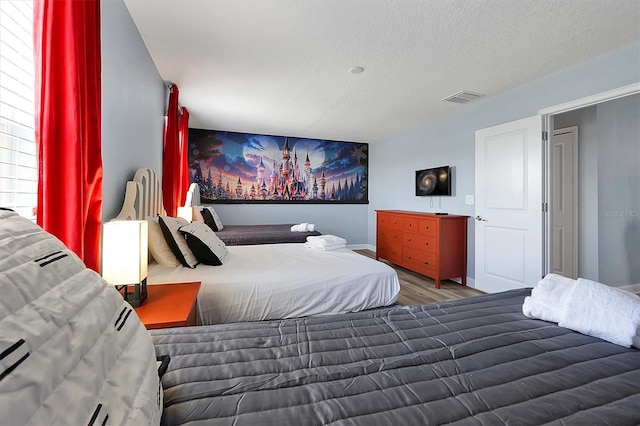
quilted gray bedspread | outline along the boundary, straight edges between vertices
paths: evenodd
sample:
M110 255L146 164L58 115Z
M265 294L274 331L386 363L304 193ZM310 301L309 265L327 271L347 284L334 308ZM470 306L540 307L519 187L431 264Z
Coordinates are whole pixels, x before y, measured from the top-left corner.
M499 424L555 424L570 425L609 424L613 425L640 424L640 350L625 348L542 321L529 319L520 312L523 300L531 290L516 290L507 292L437 304L409 307L398 306L344 315L152 331L157 355L171 355L168 371L161 379L165 388L163 424L252 425L430 425L447 423L480 425Z
M267 244L290 243L305 243L307 236L321 235L319 231L305 232L292 232L291 228L294 224L273 224L271 225L225 225L221 231L217 231L216 235L225 242L226 245L244 245Z

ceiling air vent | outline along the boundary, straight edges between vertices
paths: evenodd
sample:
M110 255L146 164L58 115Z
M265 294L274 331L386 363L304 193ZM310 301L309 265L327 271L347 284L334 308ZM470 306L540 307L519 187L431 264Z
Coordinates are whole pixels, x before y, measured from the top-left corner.
M446 101L455 103L462 104L469 102L484 96L483 94L476 93L464 90L463 90L454 94L442 99L442 101Z

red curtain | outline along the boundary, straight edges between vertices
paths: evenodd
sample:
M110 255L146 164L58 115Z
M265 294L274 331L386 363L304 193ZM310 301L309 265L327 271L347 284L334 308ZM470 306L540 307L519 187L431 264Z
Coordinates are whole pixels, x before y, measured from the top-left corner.
M187 109L183 106L180 118L179 134L180 144L180 156L181 166L180 181L181 179L180 206L184 205L186 198L186 193L190 185L190 177L188 155L189 150L188 139L188 133L189 113Z
M182 196L181 193L182 186L181 171L182 167L179 129L180 115L178 102L179 92L177 85L171 85L164 136L163 167L162 183L164 207L168 215L175 217Z
M100 272L100 247L102 204L101 112L101 67L100 0L35 0L34 5L34 37L36 88L36 102L35 126L39 172L38 187L37 223L49 232L56 236L81 258L90 269Z

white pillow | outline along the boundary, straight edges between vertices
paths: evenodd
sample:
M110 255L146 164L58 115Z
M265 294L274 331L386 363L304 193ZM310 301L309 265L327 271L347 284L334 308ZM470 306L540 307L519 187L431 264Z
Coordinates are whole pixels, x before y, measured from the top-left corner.
M180 263L167 243L157 218L152 218L147 218L148 223L149 251L152 256L160 266L173 267L180 266Z
M190 249L183 235L178 231L181 227L190 224L183 218L176 218L160 215L158 215L159 223L166 241L173 253L183 266L193 268L198 264L198 261Z
M203 206L203 208L209 210L213 218L216 225L216 231L221 231L224 227L219 217L213 207L209 206Z
M186 236L187 243L198 260L204 264L217 266L222 264L228 252L226 246L222 240L216 236L209 226L204 223L195 222L180 228L180 232L184 233Z

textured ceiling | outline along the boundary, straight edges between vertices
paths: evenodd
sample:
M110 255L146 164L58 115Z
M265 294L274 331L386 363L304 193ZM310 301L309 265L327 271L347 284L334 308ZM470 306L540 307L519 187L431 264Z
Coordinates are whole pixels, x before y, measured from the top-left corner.
M439 101L445 97L463 89L494 96L519 85L630 44L640 42L640 0L291 0L124 0L162 78L176 83L180 90L180 102L191 111L190 127L280 135L371 142L464 106ZM364 73L354 75L349 72L351 66L364 66Z

